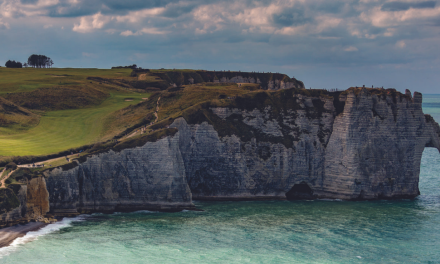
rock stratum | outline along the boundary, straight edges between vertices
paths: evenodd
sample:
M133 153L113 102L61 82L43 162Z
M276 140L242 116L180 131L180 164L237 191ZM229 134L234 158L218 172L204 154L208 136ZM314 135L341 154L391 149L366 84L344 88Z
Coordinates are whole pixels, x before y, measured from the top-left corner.
M402 94L393 90L352 88L346 91L322 94L308 90L288 89L275 92L259 92L225 101L205 103L170 121L163 136L156 140L125 148L115 148L83 159L67 166L45 170L39 176L33 176L24 184L3 190L4 201L0 224L5 225L49 215L56 216L68 216L80 213L147 210L175 211L195 208L192 200L327 199L362 200L414 198L420 194L418 186L421 158L424 147L434 147L440 150L440 128L433 118L422 111L422 95L417 92L412 96L409 92Z

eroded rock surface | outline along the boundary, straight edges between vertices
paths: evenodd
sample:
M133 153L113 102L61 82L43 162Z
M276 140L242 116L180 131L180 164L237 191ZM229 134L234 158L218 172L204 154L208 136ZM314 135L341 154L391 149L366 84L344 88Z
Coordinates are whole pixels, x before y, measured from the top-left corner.
M170 138L166 137L156 142L149 142L143 146L132 149L126 149L119 152L112 151L93 156L83 163L72 169L64 171L60 168L47 172L47 187L50 194L50 209L56 215L71 214L77 212L100 212L129 211L145 209L152 210L179 210L192 208L191 193L187 184L183 162L178 145L178 138Z

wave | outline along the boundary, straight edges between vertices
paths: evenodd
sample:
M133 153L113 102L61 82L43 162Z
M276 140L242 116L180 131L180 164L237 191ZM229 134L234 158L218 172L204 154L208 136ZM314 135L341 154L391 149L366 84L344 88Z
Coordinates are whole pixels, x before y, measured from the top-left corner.
M132 212L133 213L158 213L158 211L154 211L144 210L141 210Z
M84 221L89 216L85 215L78 215L80 216L68 218L70 217L64 217L61 221L52 223L36 231L27 232L25 236L17 238L7 247L0 248L0 259L19 249L21 245L37 240L39 237L58 231L63 228L71 226L71 223L74 222Z
M329 201L338 202L342 202L345 200L339 199L330 199L324 198L326 199L316 199L319 201Z

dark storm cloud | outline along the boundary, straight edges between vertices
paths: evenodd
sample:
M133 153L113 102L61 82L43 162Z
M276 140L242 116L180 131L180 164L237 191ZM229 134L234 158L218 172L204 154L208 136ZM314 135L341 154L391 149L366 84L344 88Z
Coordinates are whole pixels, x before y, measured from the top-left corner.
M403 11L407 10L411 8L419 9L428 8L435 8L437 2L433 1L425 1L423 2L389 2L384 4L381 8L382 11Z

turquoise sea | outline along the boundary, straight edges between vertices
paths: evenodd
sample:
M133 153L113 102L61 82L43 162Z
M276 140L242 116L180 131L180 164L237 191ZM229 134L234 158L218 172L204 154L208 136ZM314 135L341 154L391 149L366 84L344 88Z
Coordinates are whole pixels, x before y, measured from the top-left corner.
M0 249L0 263L272 263L440 263L440 155L436 149L426 149L423 154L420 178L420 196L414 200L362 202L324 201L305 201L299 202L279 201L257 202L196 202L196 206L206 211L202 212L185 211L178 213L163 213L144 211L126 213L82 215L76 218L68 218L18 239L11 246ZM440 95L424 95L424 111L440 122Z

